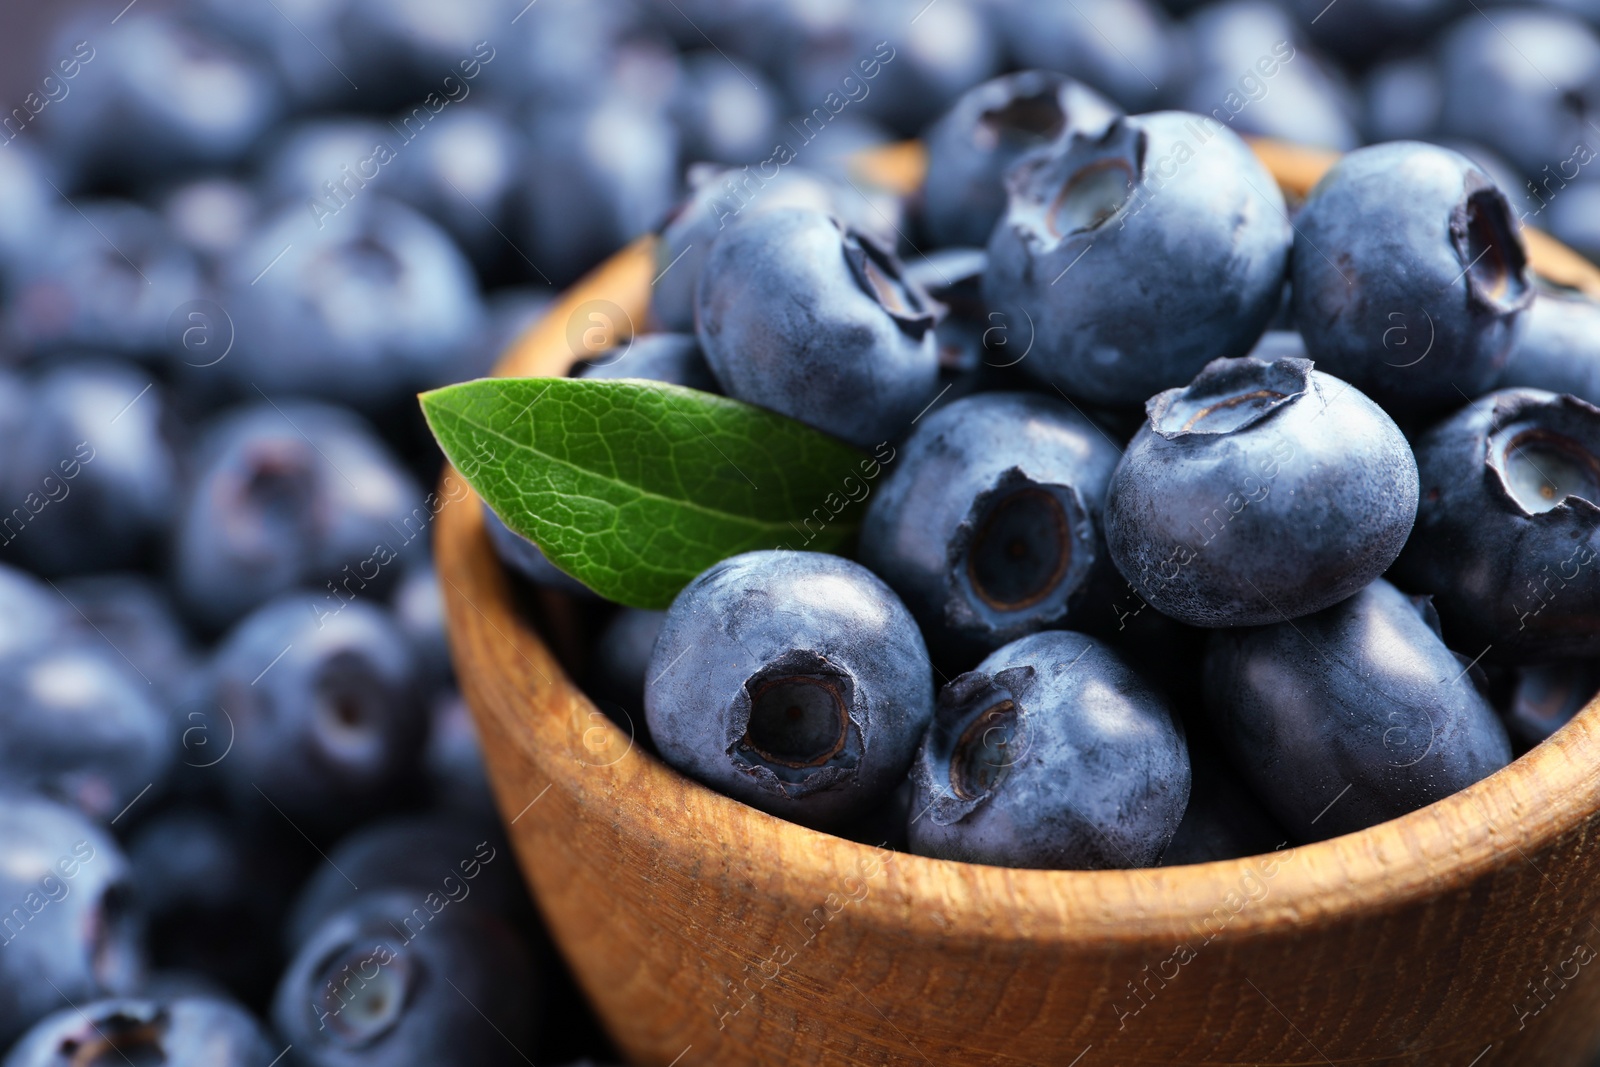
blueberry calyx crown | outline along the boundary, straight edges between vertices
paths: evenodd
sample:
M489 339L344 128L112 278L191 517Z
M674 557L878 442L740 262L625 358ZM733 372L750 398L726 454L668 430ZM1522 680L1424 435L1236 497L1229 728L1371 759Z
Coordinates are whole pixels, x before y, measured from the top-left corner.
M1452 242L1463 267L1469 298L1475 304L1496 313L1504 314L1522 310L1531 305L1534 293L1528 274L1526 249L1517 231L1507 199L1488 177L1475 169L1467 172L1465 197L1452 212L1449 227Z
M1003 471L992 487L977 495L969 512L949 545L951 600L945 611L954 623L974 617L1010 616L1039 611L1044 619L1060 618L1072 593L1082 584L1095 558L1092 524L1075 487L1034 481L1018 467Z
M317 1030L327 1035L329 1042L347 1050L366 1048L387 1035L403 1017L408 1001L418 981L418 963L390 938L380 936L369 940L357 938L340 945L314 970L318 984L312 994L312 1013L318 1024Z
M728 751L748 771L788 796L801 795L836 783L841 777L853 774L862 754L861 732L857 717L855 684L850 672L812 650L796 649L779 656L746 680L729 731L738 733Z
M992 151L1005 142L1029 143L1038 141L1051 142L1066 128L1068 117L1061 100L1061 86L1039 79L1029 79L1028 85L1020 85L1017 93L1004 101L981 111L972 132L974 146L981 151Z
M110 1015L96 1019L84 1017L85 1029L63 1038L56 1047L56 1055L70 1064L108 1064L121 1060L136 1063L166 1063L165 1036L171 1022L166 1007L144 1001L130 1001L119 1005Z
M1152 431L1169 441L1193 435L1223 436L1250 428L1301 397L1311 389L1312 360L1296 357L1284 357L1268 362L1253 357L1212 360L1188 386L1166 390L1147 401L1146 410Z
M1014 766L1026 755L1030 742L1026 702L1035 682L1035 668L1024 666L1004 669L991 675L981 671L968 672L951 681L939 694L933 719L914 770L923 789L934 798L926 814L938 825L947 826L959 822L1000 789Z
M881 247L870 236L841 225L845 257L853 276L863 292L877 302L912 340L920 340L941 318L942 308L913 281L905 277L894 257Z
M1122 213L1144 175L1146 133L1118 117L1096 136L1074 131L1059 145L1030 156L1015 166L1006 179L1009 196L1006 224L1011 227L1038 252L1049 252L1074 237L1098 230Z
M1600 515L1600 409L1571 395L1547 394L1530 390L1514 390L1497 397L1488 428L1486 464L1504 503L1530 518L1555 513L1586 512L1590 516Z

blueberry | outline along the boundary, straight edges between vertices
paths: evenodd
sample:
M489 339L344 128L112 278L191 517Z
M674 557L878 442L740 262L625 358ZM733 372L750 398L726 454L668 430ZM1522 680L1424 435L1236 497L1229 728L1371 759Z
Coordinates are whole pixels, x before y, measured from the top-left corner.
M0 151L0 201L11 206L0 218L0 284L9 279L22 261L33 256L47 240L45 233L60 229L61 222L55 215L65 207L59 192L61 179L53 163L26 141L19 143L9 139L0 145L6 151ZM3 130L8 139L13 136L10 130Z
M10 459L12 481L6 492L18 504L0 519L0 543L10 556L50 575L137 564L146 558L164 537L179 494L177 462L169 436L165 393L144 370L118 361L94 359L55 363L33 382L26 431Z
M343 838L301 888L282 932L289 949L297 949L331 916L358 903L364 895L383 890L406 890L428 905L430 910L459 905L509 918L526 896L508 849L496 828L469 819L433 815L393 817L367 825Z
M1496 387L1523 387L1571 394L1592 404L1600 405L1600 303L1576 292L1540 288L1523 317L1525 324Z
M643 711L652 651L666 618L666 612L629 608L623 608L614 616L601 633L593 648L593 659L588 668L589 683L585 691L601 701L604 711L606 703L614 704L625 713L627 722L635 722L632 716Z
M1319 840L1354 831L1394 818L1457 792L1507 764L1512 757L1505 730L1452 651L1442 642L1426 609L1380 578L1348 599L1317 614L1264 627L1215 631L1206 661L1203 689L1213 723L1233 762L1265 804L1298 841Z
M524 136L511 119L492 107L473 105L453 106L433 119L412 141L389 137L397 151L394 180L387 189L443 226L472 259L487 269L510 257L513 267L525 267L506 243L512 209L522 176L530 164Z
M1158 610L1187 624L1208 627L1256 625L1313 613L1350 596L1386 570L1403 548L1417 513L1417 466L1404 437L1389 417L1362 393L1301 359L1283 358L1270 363L1252 359L1213 362L1188 387L1165 391L1147 404L1148 419L1130 444L1112 478L1105 518L1109 555L1138 595Z
M69 628L86 644L100 643L116 662L121 662L147 682L168 706L187 692L196 655L188 633L167 590L145 574L122 572L75 577L59 583L60 598L70 605Z
M516 20L494 36L495 59L482 68L482 88L511 99L570 105L590 101L612 87L621 51L645 32L645 22L639 4L628 2L595 3L590 0L541 0L535 5L509 13Z
M233 319L237 338L233 352L215 367L247 395L310 394L373 410L418 388L454 380L454 367L482 329L483 309L470 263L438 227L410 208L374 192L358 190L344 201L325 196L310 213L304 203L288 205L230 260L222 303Z
M221 709L236 733L231 753L217 765L224 784L238 809L265 810L262 798L297 825L336 833L381 808L414 780L427 726L405 637L387 613L363 601L350 602L335 614L318 615L311 597L291 593L265 605L247 617L222 640L212 664L205 698Z
M1161 87L1169 84L1179 75L1182 52L1170 23L1157 6L1147 0L1075 0L1071 5L1044 5L1022 0L1003 0L995 6L1011 53L1020 65L1063 72L1087 83L1130 110L1147 110L1162 101Z
M1454 151L1411 141L1363 148L1342 158L1314 189L1296 220L1293 284L1294 317L1310 353L1319 364L1397 411L1435 408L1478 393L1493 383L1511 350L1520 313L1533 300L1525 252L1505 196L1482 169Z
M259 184L264 200L273 208L294 205L315 229L323 210L339 206L339 198L352 199L363 192L383 190L394 182L390 162L377 149L399 139L395 130L370 117L351 115L323 115L284 125L259 148ZM372 160L363 173L362 163Z
M1479 12L1466 12L1439 38L1438 51L1444 86L1443 132L1483 142L1503 153L1526 174L1538 176L1571 168L1575 147L1593 143L1592 115L1600 104L1600 36L1580 19L1564 13L1527 6L1499 9L1491 20ZM1592 149L1580 163L1593 159Z
M459 693L451 688L436 692L431 702L428 737L422 758L434 805L439 810L463 814L482 821L492 821L497 818L495 801L489 783L479 736L469 708Z
M1504 717L1510 736L1519 744L1532 746L1544 741L1584 709L1600 691L1600 668L1592 662L1570 661L1562 663L1526 667L1517 671L1513 690Z
M78 201L79 211L62 213L49 241L35 247L17 265L5 330L21 354L47 354L65 349L148 356L169 350L168 323L175 309L195 298L201 290L200 266L194 255L178 242L159 216L127 201Z
M1428 138L1436 130L1443 105L1444 91L1441 74L1435 61L1428 55L1404 57L1376 66L1365 75L1362 83L1364 132L1368 141L1373 143L1397 140L1418 140Z
M435 100L453 104L468 98L484 62L498 58L491 42L500 36L515 13L504 0L457 0L445 5L429 3L395 3L390 0L349 0L341 10L339 30L345 52L352 60L351 78L366 89L365 100L375 91L392 100L423 99L431 92Z
M643 379L666 382L705 392L716 393L720 391L716 380L693 334L654 333L634 337L624 345L604 354L579 369L577 376L592 379Z
M36 1024L4 1059L2 1067L72 1067L83 1064L126 1062L154 1067L269 1067L281 1050L274 1046L260 1023L242 1006L218 996L182 995L169 998L114 998L63 1008Z
M967 91L925 134L929 163L923 189L923 222L930 238L939 245L984 245L1006 208L1005 173L1020 157L1073 133L1099 137L1119 110L1093 90L1065 76L1048 70L1027 70L996 78Z
M1308 48L1293 18L1280 5L1264 0L1225 0L1202 7L1187 19L1190 73L1179 96L1185 108L1209 116L1242 134L1272 137L1341 150L1349 150L1360 143L1355 125L1358 108L1354 95L1334 67Z
M200 977L255 1004L270 997L273 983L283 964L277 936L297 884L316 857L287 826L279 833L243 832L238 824L217 811L199 807L175 807L156 814L138 827L127 845L133 871L135 910L148 933L153 965ZM170 984L145 982L139 992L151 997Z
M163 199L162 216L173 236L192 252L203 265L208 278L215 276L223 263L253 232L262 210L261 199L253 187L241 181L218 177L205 177L183 184L172 191ZM189 361L199 364L206 361L196 356Z
M699 281L696 302L697 333L708 362L728 395L769 408L866 448L901 435L933 397L938 370L933 330L938 305L904 280L898 259L869 238L816 211L781 208L746 220L717 239Z
M1287 6L1307 29L1315 43L1353 66L1364 66L1381 55L1411 49L1421 44L1447 20L1463 8L1459 0L1350 0L1330 9L1326 0L1294 0Z
M143 966L137 926L130 908L129 863L110 835L74 809L27 794L0 794L0 840L6 842L6 862L0 866L0 898L8 909L0 919L0 1048L10 1044L22 1031L52 1010L101 996L128 993L139 983Z
M11 656L24 652L37 650L52 644L81 621L68 600L25 571L0 563L0 656Z
M471 1067L503 1064L515 1054L525 1058L534 1026L535 986L525 951L506 924L485 912L447 906L434 914L414 888L364 893L354 904L326 918L304 941L280 981L271 1012L275 1028L305 1067L428 1067L443 1063Z
M527 232L521 244L539 277L558 285L567 283L617 249L658 225L667 215L677 197L678 136L665 114L618 91L584 104L548 104L534 111L527 127L531 153L540 163L528 169L518 201Z
M1102 137L1072 136L1022 161L1008 175L1008 212L991 236L984 292L1013 335L1033 338L1033 348L1020 369L1059 389L1101 404L1140 404L1153 393L1188 380L1213 358L1244 355L1265 329L1280 299L1292 233L1274 180L1239 137L1205 118L1174 111L1115 120Z
M683 153L686 159L737 165L759 161L769 156L780 137L779 121L782 105L781 94L752 67L731 64L726 57L713 51L701 51L684 56L683 76L672 102L672 110L683 139Z
M656 328L677 332L694 331L694 289L715 240L725 229L746 218L781 208L805 208L829 213L889 244L895 239L893 210L882 216L875 213L878 203L816 172L790 165L769 176L760 165L740 168L693 167L689 172L690 194L675 208L663 228L656 249L657 275L651 291L651 321Z
M199 439L192 453L193 480L174 525L174 587L184 608L197 623L220 628L272 596L304 583L322 593L322 612L329 612L360 593L378 590L395 575L394 559L419 550L431 517L420 490L363 420L351 413L323 404L289 402L253 404L222 413Z
M235 42L260 57L270 67L289 102L298 106L327 106L354 101L358 90L346 72L352 65L339 32L340 15L350 7L350 0L276 0L270 5L241 5L232 0L200 0L195 6Z
M986 653L1031 632L1051 626L1074 626L1110 573L1101 528L1106 490L1121 452L1098 427L1057 399L1025 393L982 393L943 406L923 418L869 500L860 538L860 558L904 598L935 650L960 656Z
M883 801L903 777L933 705L928 654L914 620L889 587L857 563L818 553L761 550L732 557L704 571L674 598L650 659L644 702L650 733L665 760L679 770L753 806L807 825L834 825Z
M71 85L74 104L53 110L46 128L56 153L92 176L123 180L156 178L198 168L236 163L282 112L283 100L278 82L244 50L199 19L179 14L133 11L110 26L98 21L69 24L57 38L54 53L82 62Z
M1187 808L1161 860L1162 867L1195 864L1269 853L1288 841L1288 835L1246 785L1225 757L1217 740L1201 724L1187 724L1186 736L1192 772L1192 782ZM1190 689L1194 680L1186 679Z
M910 843L915 853L968 862L1017 867L1080 869L1149 867L1157 863L1182 818L1190 787L1190 766L1182 735L1162 698L1108 647L1089 637L1068 631L1049 631L1027 636L995 651L976 668L945 685L913 766Z
M172 763L176 747L167 712L154 688L115 650L98 641L94 644L69 643L0 660L0 736L6 739L0 750L0 782L9 787L42 791L101 820L111 820L153 785L159 788Z
M1415 531L1396 565L1396 580L1409 589L1433 595L1453 644L1474 656L1484 649L1486 661L1539 662L1600 656L1600 409L1577 398L1529 389L1508 389L1486 395L1429 430L1415 443L1422 490Z

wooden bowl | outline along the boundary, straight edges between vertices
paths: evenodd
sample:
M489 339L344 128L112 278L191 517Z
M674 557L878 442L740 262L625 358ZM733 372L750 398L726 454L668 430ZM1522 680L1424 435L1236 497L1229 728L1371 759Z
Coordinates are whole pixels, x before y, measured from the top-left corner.
M491 549L474 496L441 511L436 546L458 673L476 717L496 794L523 871L555 939L615 1042L634 1063L656 1065L851 1063L1055 1065L1148 1064L1578 1064L1600 1039L1600 852L1588 838L1600 829L1600 700L1530 754L1469 789L1402 818L1344 837L1256 858L1150 870L1053 872L966 865L883 851L795 826L721 796L667 768L594 708L514 602L513 588ZM654 269L650 239L641 239L588 276L504 357L501 375L562 375L572 360L565 323L585 301L608 300L642 324ZM1566 249L1538 235L1530 247L1540 273L1600 293L1600 273ZM1330 158L1265 143L1257 147L1290 194L1305 191ZM915 147L867 163L913 185L921 170ZM547 633L570 642L554 597L545 599Z

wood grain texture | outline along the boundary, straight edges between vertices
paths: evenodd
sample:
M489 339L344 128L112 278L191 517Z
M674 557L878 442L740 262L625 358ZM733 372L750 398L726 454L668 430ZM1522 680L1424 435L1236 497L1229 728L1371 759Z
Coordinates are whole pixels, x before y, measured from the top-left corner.
M1253 859L1149 871L1039 872L963 865L876 850L779 821L690 782L651 757L587 701L513 602L512 590L489 545L475 499L443 510L436 545L457 669L480 729L494 787L524 874L560 947L619 1047L637 1064L1078 1064L1579 1064L1600 1036L1600 856L1593 837L1600 817L1600 702L1514 765L1448 800L1361 833ZM654 261L648 240L633 244L585 281L505 357L500 374L560 374L572 360L564 319L586 300L609 299L642 323Z

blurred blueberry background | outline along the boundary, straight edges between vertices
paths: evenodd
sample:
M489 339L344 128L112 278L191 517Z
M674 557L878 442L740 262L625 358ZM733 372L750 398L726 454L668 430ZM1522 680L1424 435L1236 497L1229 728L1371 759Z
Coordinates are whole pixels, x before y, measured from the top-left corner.
M417 389L479 376L556 293L625 242L653 228L692 244L684 197L727 187L787 150L811 174L772 200L814 198L895 245L914 268L946 220L869 187L844 161L860 149L918 135L972 85L1025 66L1069 73L1128 111L1183 107L1242 131L1341 150L1378 139L1423 138L1459 148L1496 176L1524 218L1594 256L1600 248L1600 4L1569 0L1485 7L1463 0L1075 0L272 0L172 0L48 5L9 0L0 9L0 1046L4 1067L101 1062L247 1064L493 1064L615 1058L544 934L513 866L450 667L429 550L441 463L414 404ZM626 706L641 682L601 656L592 687ZM689 329L687 292L657 297L658 326ZM582 606L598 628L607 608Z

